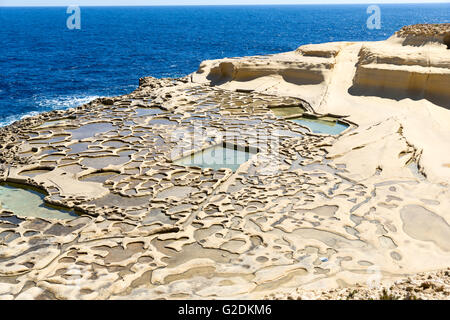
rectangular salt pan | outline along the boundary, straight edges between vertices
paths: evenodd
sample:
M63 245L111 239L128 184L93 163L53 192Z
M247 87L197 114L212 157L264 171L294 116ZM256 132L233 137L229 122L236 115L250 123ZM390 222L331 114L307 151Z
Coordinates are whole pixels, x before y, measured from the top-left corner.
M317 119L299 118L294 119L289 119L289 120L297 123L303 126L307 127L314 133L334 135L338 135L349 127L349 126L341 122L337 121L328 121Z
M194 153L175 161L175 164L186 166L195 166L203 168L210 168L216 170L224 168L230 168L234 172L239 168L241 164L249 160L253 155L257 153L257 150L253 148L246 148L230 144L223 143Z

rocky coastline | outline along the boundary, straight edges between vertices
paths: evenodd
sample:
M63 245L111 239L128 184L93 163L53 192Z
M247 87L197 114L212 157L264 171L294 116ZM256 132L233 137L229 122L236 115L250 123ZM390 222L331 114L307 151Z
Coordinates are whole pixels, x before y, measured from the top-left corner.
M96 99L76 108L43 113L0 128L0 299L437 299L450 299L450 129L450 53L445 40L450 31L450 24L407 26L383 42L343 42L301 46L292 52L273 55L204 61L196 72L179 79L140 78L138 89L126 95ZM26 215L19 214L10 199L21 199L18 190L42 196L42 204L61 214L61 220L38 215L30 203ZM206 162L186 164L185 160L200 153L204 159L213 147L234 156L233 166Z

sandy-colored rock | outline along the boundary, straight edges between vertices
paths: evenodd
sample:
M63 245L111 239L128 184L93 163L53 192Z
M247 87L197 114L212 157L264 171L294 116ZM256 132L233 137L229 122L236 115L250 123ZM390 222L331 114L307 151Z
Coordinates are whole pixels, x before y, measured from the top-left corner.
M303 46L293 52L267 56L236 58L202 62L198 71L182 79L141 78L137 90L119 97L98 99L77 108L40 114L0 129L0 181L22 183L46 192L42 204L60 204L82 215L68 219L21 215L0 204L0 299L236 299L285 298L318 299L421 298L448 299L448 270L450 262L450 140L448 98L450 56L442 37L427 34L449 26L407 27L386 41L357 43L334 43ZM184 156L195 153L207 158L210 148L245 155L236 166L212 162L184 164ZM315 133L314 125L324 128L342 128L336 132Z

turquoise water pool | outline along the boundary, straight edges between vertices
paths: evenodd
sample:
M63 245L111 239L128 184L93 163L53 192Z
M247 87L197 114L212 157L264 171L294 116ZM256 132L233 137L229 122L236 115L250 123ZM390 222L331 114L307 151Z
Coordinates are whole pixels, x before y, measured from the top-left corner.
M326 134L334 135L338 135L349 127L348 125L337 121L329 121L314 119L300 118L302 119L289 119L289 120L309 128L313 133Z

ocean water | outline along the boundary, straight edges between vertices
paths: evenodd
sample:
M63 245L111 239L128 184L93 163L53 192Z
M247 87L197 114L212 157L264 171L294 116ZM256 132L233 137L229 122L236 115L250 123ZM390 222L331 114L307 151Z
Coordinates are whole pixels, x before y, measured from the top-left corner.
M66 13L66 7L41 8L14 8L0 7L0 125L6 125L24 116L39 112L76 106L98 97L125 94L137 87L139 78L144 76L165 77L179 77L195 71L202 60L237 56L271 54L293 50L302 44L338 41L384 40L404 25L420 23L433 23L450 22L450 4L381 5L381 30L371 30L366 27L368 5L244 6L114 7L81 7L81 29L69 30L65 23L70 14Z

